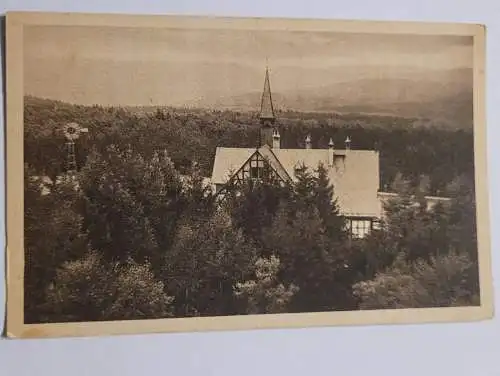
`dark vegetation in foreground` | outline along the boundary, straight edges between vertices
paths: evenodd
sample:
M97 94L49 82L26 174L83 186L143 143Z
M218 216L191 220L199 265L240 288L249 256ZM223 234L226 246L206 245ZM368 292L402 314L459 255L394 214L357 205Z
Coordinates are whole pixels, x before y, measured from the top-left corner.
M301 120L287 129L287 143L299 145L305 130L310 130L318 142L348 131L358 147L369 147L370 139L384 145L385 155L381 162L387 184L401 196L388 204L386 221L365 240L349 240L332 197L335 188L330 185L321 166L315 172L299 169L297 184L282 187L270 178L258 185L229 188L224 202L217 202L201 183L211 166L215 146L221 143L230 146L252 145L257 121L248 115L225 113L170 114L161 112L139 116L120 109L86 108L29 99L25 111L25 318L26 323L41 322L82 321L341 310L479 305L479 291L472 158L472 133L405 127L328 125ZM90 133L82 139L79 154L78 189L68 180L49 186L50 194L42 195L38 177L45 174L54 178L62 171L65 154L60 128L70 120L90 128ZM437 190L452 198L450 203L425 211L422 196ZM408 150L421 156L419 164ZM417 205L409 198L416 194Z

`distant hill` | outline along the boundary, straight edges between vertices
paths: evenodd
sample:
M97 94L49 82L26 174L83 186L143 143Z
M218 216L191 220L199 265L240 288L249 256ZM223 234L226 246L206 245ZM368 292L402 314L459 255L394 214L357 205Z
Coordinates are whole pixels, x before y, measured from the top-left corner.
M101 59L77 60L73 69L66 71L62 80L54 59L42 57L29 60L25 69L26 92L33 95L87 105L95 103L136 107L162 106L218 109L258 112L264 77L263 67L237 62L220 63L206 62L190 66L183 62L144 61L138 73L136 63ZM276 109L309 112L381 114L402 117L421 117L430 121L462 128L470 128L472 124L472 68L436 69L430 66L425 67L390 65L369 65L359 62L355 64L323 67L293 66L282 65L271 71L270 75L273 97ZM37 65L42 65L48 69L39 75ZM135 90L122 90L127 87ZM92 80L84 79L91 76Z
M473 111L472 71L465 69L458 69L450 71L440 72L417 76L411 79L383 77L379 78L355 79L334 84L301 90L285 92L273 92L273 99L276 109L286 110L351 113L353 112L422 118L460 128L468 128L472 127ZM212 100L205 98L200 101L193 101L193 105L238 110L257 110L260 104L260 91L256 91L246 94L229 97L220 97Z
M274 88L271 75L271 84L273 100L276 110L303 112L317 112L341 115L360 114L422 119L421 125L435 125L459 129L471 129L473 121L473 100L472 69L432 70L400 70L396 73L381 70L376 74L356 76L357 69L350 67L330 73L345 79L341 82L296 89L281 90ZM256 113L260 108L261 87L253 91L229 96L216 95L216 90L209 96L193 99L177 106L173 105L168 107L176 107L223 110L230 110ZM135 112L149 112L164 106L155 103L154 105L136 106L123 106Z

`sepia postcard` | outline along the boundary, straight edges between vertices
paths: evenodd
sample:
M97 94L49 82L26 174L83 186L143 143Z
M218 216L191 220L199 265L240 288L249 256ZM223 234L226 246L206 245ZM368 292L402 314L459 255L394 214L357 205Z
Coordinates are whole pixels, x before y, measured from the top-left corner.
M485 115L485 26L471 24L125 15L14 12L6 15L7 281L7 337L24 338L358 325L435 323L486 320L493 316Z

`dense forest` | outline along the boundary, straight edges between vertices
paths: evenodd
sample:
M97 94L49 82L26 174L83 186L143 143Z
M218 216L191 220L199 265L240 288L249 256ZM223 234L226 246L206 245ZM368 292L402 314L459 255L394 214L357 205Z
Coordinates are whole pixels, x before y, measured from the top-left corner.
M243 147L253 147L257 143L259 127L258 113L244 113L224 111L160 109L149 111L110 107L69 105L64 103L27 97L24 116L25 128L26 161L39 171L51 177L56 176L64 170L66 152L61 126L72 120L91 131L78 142L78 162L82 167L92 147L102 151L107 145L115 143L130 143L143 154L150 155L155 150L167 149L177 169L183 173L189 170L192 161L196 159L205 176L210 177L216 146ZM278 125L280 129L282 148L304 147L305 135L311 134L313 147L326 148L331 136L340 149L346 137L351 137L353 149L380 150L381 189L388 187L399 172L415 186L423 175L430 177L430 191L434 194L440 194L453 179L462 175L473 181L474 171L473 138L472 125L469 130L433 126L432 121L417 119L357 114L300 113L290 112L278 113Z
M479 305L472 130L437 128L421 120L353 114L349 115L282 113L279 120L284 147L302 147L304 134L311 133L314 147L325 147L331 136L339 145L349 134L353 148L379 150L381 155L381 189L400 193L386 205L387 217L366 239L350 239L334 199L335 187L331 185L322 166L297 170L297 183L282 185L270 178L256 184L229 186L222 202L203 186L203 177L210 176L216 146L255 146L258 134L258 114L223 111L162 109L148 110L79 106L27 97L24 111L25 163L25 322L30 323L292 312L471 305ZM77 141L77 180L64 176L66 153L62 127L69 122L76 122L90 131ZM423 195L440 194L452 199L427 211ZM52 179L42 184L41 176Z

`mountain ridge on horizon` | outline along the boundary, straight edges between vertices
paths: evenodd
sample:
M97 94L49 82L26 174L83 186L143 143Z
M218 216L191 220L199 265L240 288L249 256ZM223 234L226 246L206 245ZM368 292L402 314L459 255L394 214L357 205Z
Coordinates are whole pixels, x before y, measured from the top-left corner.
M275 109L285 111L289 110L303 112L349 112L379 114L404 117L413 117L455 123L457 127L465 127L472 126L473 118L473 92L472 77L456 74L447 80L429 79L422 80L402 78L371 78L352 81L345 81L320 87L303 89L295 91L274 91L272 95ZM190 104L197 107L224 108L230 110L249 111L257 109L260 104L261 92L256 90L245 94L198 101L194 101ZM457 70L458 73L466 70Z
M328 71L329 78L318 84L317 78L325 74L323 70L314 70L310 73L316 75L316 79L307 81L309 86L299 84L299 80L296 87L283 87L281 78L275 87L271 69L271 89L274 107L277 111L314 112L342 114L356 113L370 115L417 118L432 122L444 123L456 128L465 128L472 127L473 119L473 79L472 68L426 69L407 67L397 67L394 71L382 66L377 69L360 71L357 67L343 66ZM175 97L175 92L163 100L159 97L150 97L149 103L134 104L134 96L128 97L133 101L129 104L106 104L105 107L150 108L166 107L249 112L259 112L262 89L260 83L255 89L235 88L234 94L220 95L216 86L201 97L181 100ZM100 98L99 93L93 94L95 88L90 88L86 100L82 97L63 102L74 104L90 105L88 98ZM44 97L48 99L59 100L54 94ZM332 82L332 77L342 77L342 81ZM35 91L34 97L44 98ZM135 95L135 101L141 98Z

